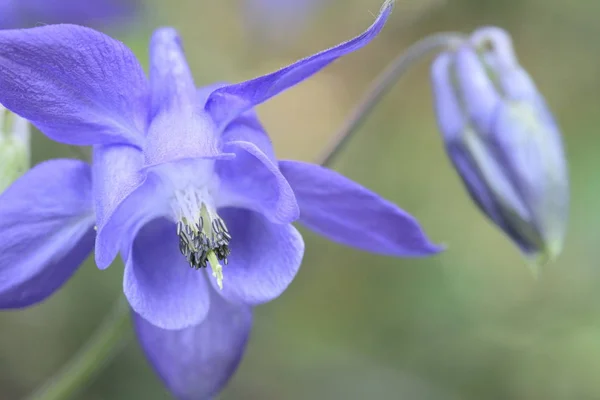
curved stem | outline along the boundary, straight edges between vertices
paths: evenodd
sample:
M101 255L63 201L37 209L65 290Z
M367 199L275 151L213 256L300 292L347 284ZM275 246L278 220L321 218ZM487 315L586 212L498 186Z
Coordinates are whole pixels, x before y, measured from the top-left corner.
M343 125L317 160L322 165L330 165L332 161L348 142L361 125L364 120L398 79L413 65L432 52L455 47L463 41L465 36L461 33L448 32L429 35L414 44L394 59L389 65L371 84L362 100L358 104L350 113Z
M47 381L45 385L29 396L26 400L65 400L78 393L85 385L90 383L95 374L121 350L131 337L130 332L130 310L127 302L123 296L100 327L79 352L54 376Z

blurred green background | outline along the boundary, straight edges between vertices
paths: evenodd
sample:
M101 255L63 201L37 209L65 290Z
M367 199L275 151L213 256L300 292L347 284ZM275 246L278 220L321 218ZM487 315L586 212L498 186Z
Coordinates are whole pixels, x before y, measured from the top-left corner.
M600 399L600 237L600 178L600 136L596 132L600 122L600 2L593 0L401 0L381 36L368 47L335 63L324 71L259 108L259 112L273 140L279 158L314 159L374 77L399 52L423 36L440 30L470 31L483 24L501 25L513 35L518 54L546 97L563 130L571 167L572 201L570 229L564 253L557 262L547 266L539 282L533 281L517 249L474 208L447 160L434 122L426 62L411 70L376 109L334 168L394 201L419 219L432 239L449 246L446 252L430 259L396 259L371 255L333 244L303 229L308 248L298 277L279 299L256 309L255 328L243 362L221 399L474 399ZM263 74L356 35L368 26L381 5L381 0L341 0L327 2L295 35L272 31L270 39L247 32L238 1L231 0L156 0L136 27L119 35L146 62L148 36L157 25L173 25L181 31L197 84L242 80ZM61 291L43 304L27 310L0 313L0 400L21 399L63 365L101 322L121 292L122 264L100 272L90 259ZM155 376L134 339L78 398L88 400L115 399L169 399L169 395ZM38 135L34 139L33 160L77 154Z

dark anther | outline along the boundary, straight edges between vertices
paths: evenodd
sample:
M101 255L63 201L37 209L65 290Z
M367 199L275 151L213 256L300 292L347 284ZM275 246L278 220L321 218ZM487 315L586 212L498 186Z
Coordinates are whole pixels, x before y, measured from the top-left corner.
M223 221L217 217L211 221L210 229L208 235L204 230L204 221L201 216L194 229L187 223L180 221L177 224L177 232L179 239L179 250L189 263L191 268L198 269L207 267L209 253L213 251L218 260L222 260L224 264L227 264L227 258L231 252L229 248L229 244L231 237Z

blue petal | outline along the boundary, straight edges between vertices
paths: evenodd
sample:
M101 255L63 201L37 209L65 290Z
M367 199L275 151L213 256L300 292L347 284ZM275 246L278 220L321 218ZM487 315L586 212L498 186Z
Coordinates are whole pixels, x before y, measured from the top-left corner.
M209 276L213 285L227 300L253 305L264 303L276 298L290 285L299 268L304 254L304 242L297 230L290 224L272 224L260 214L247 210L235 208L227 208L218 211L220 215L224 220L232 237L230 245L231 254L228 258L228 264L223 267L224 280L222 290L218 289L215 277Z
M98 225L102 226L121 201L143 182L145 176L140 171L143 166L144 160L142 151L135 147L123 145L109 145L105 146L95 146L93 149L93 161L92 166L94 202L96 216Z
M414 217L378 195L337 173L317 165L293 161L281 161L279 165L283 174L287 178L295 192L300 208L300 221L308 227L334 241L369 252L400 257L416 257L432 255L442 250L442 248L430 242Z
M276 159L272 142L258 118L258 116L254 110L249 110L230 123L225 131L221 133L221 141L225 144L232 141L243 141L250 142L257 146L271 161L276 162ZM215 90L228 85L225 83L217 83L197 89L197 107L203 109L211 93Z
M133 310L149 322L159 328L166 329L181 329L196 325L205 319L210 305L209 295L205 272L190 268L178 248L178 239L175 223L165 219L156 219L145 225L137 234L130 254L126 264L124 278L124 292Z
M206 318L201 324L182 330L164 330L152 325L138 315L134 315L135 330L142 347L152 365L174 397L180 400L204 400L209 399L221 392L239 365L247 343L252 324L252 313L249 307L242 305L235 305L227 302L211 290L210 310Z
M355 38L317 54L308 57L273 73L248 81L228 86L215 90L208 99L205 109L212 115L220 130L224 129L229 123L248 110L308 78L337 59L363 47L376 37L383 27L392 10L394 1L388 0L383 5L379 15L373 24L363 33Z
M8 26L2 24L4 15L0 14L0 28L5 29L12 27L19 28L60 23L70 23L88 26L111 26L115 24L130 22L139 7L139 0L96 0L84 2L80 0L4 0L0 6L0 12L4 10L5 4L14 6L15 17L20 17Z
M452 55L448 52L444 52L437 56L431 67L431 74L433 97L436 117L438 126L443 135L446 142L458 140L462 137L466 122L457 97L451 72Z
M563 243L568 218L561 218L569 213L569 183L567 165L560 133L557 126L545 117L550 114L549 109L539 105L544 99L540 99L538 104L518 103L510 105L503 104L498 113L495 123L492 143L506 175L510 177L521 201L525 203L525 220L534 225L549 242Z
M165 110L175 110L179 111L196 108L196 88L183 51L181 40L176 30L172 28L160 28L155 31L152 37L150 45L150 77L152 104L152 117Z
M230 85L226 82L217 82L212 84L201 87L197 89L196 104L200 110L204 110L205 105L209 98L212 93L213 92L218 89Z
M225 147L226 151L230 151L236 155L236 159L216 162L216 170L221 182L217 207L238 207L250 209L261 213L274 223L289 223L295 221L299 215L298 206L292 189L275 164L252 143L241 141L237 142L229 142Z
M80 145L127 142L140 146L146 126L149 102L148 84L142 69L132 52L123 44L91 29L72 25L55 25L22 30L0 30L0 101L5 107L31 121L43 132L55 141Z
M98 267L102 269L108 267L114 259L120 249L128 251L134 234L146 222L160 215L163 210L158 202L164 198L155 195L154 188L149 181L144 187L145 175L141 170L144 160L142 151L132 146L122 145L94 146L94 160L92 168L94 201L98 230L95 256Z
M251 110L231 122L221 136L221 140L225 145L230 142L234 142L238 141L249 142L255 145L271 162L276 163L277 159L276 158L271 139L265 131L255 112Z
M187 160L200 158L209 159L225 159L232 158L233 154L223 154L220 149L220 143L216 128L210 116L205 111L199 112L191 109L175 112L162 112L155 117L150 126L147 136L147 141L144 149L145 167L155 166L160 164L182 160Z
M18 12L18 4L14 1L4 1L0 3L0 29L10 29L19 28L22 23L22 21Z
M151 220L168 215L170 211L167 195L161 191L162 186L155 175L149 175L142 183L122 199L111 214L105 219L103 224L98 223L98 232L96 240L95 253L96 263L100 269L108 268L118 253L122 249L124 258L128 258L129 249L139 230Z
M494 115L501 100L500 95L479 57L479 56L469 43L464 43L456 53L454 63L457 83L462 103L468 118L477 133L489 132L493 123Z
M480 160L488 160L483 169L478 167L475 163L473 153L466 148L464 143L456 141L447 146L449 157L457 170L472 200L498 225L506 231L511 230L506 225L494 198L494 194L484 180L485 179L484 172L491 171L492 167L486 165L492 165L494 158L490 157L487 153L480 152L479 158L475 152L475 157ZM500 173L496 170L493 175L488 175L488 177L493 177L494 181L497 185L502 185L503 190L503 195L511 199L523 209L524 206L517 197L515 197L514 189L510 184L505 174Z
M92 206L90 167L83 162L72 160L54 160L39 164L13 183L0 197L0 231L3 237L0 241L0 308L25 307L44 300L63 285L87 257L93 248L94 234L93 228L94 218Z

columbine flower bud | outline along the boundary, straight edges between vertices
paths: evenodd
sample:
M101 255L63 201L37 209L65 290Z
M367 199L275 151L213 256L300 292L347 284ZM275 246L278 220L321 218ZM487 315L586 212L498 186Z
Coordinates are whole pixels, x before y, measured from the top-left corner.
M510 35L498 28L483 28L473 33L470 38L454 50L443 53L433 62L431 73L437 123L445 141L447 152L471 196L481 210L517 244L524 254L541 263L557 256L561 251L565 234L569 202L569 186L566 163L560 132L544 100L527 72L520 66L513 50Z
M30 134L28 121L14 114L10 113L0 104L0 194L10 185L30 168Z

